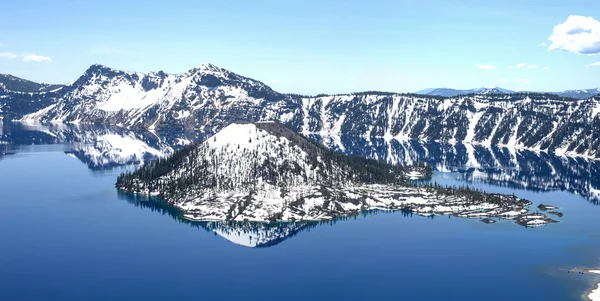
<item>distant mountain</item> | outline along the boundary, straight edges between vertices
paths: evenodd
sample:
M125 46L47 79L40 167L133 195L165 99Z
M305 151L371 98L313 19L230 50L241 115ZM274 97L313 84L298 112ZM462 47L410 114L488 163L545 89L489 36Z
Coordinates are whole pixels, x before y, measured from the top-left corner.
M27 80L8 74L0 74L0 90L15 92L39 92L48 91L60 88L63 85L53 85L35 82Z
M560 96L573 98L578 99L587 99L596 96L600 95L600 88L592 88L594 89L573 90L568 90L560 92L554 92L552 93Z
M415 94L426 95L436 89L434 88L428 88L426 89L420 90L416 92L417 93Z
M476 94L480 94L484 95L491 94L509 94L515 92L509 90L493 86L491 87L485 87L472 89L464 90L445 88L426 89L417 92L417 94L429 95L433 96L454 97L459 95Z
M450 97L454 97L458 95L465 94L472 94L466 91L469 91L467 90L461 90L446 88L435 88L424 94L426 95L437 96Z
M516 93L513 91L509 90L498 87L492 86L488 87L485 87L474 89L472 91L477 94L505 94Z
M483 87L481 88L469 89L465 90L446 88L424 89L415 93L417 94L434 96L455 97L459 95L476 94L486 95L487 94L504 94L517 93L513 91L497 87ZM530 91L526 92L524 91L520 93L539 94L552 94L561 97L584 100L591 98L600 94L600 88L595 88L593 89L571 90L556 92L532 92Z

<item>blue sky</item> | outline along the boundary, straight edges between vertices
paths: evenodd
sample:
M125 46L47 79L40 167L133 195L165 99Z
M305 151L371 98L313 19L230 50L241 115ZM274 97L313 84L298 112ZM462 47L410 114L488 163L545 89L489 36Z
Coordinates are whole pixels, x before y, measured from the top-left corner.
M432 87L470 88L493 85L511 89L546 91L600 87L600 63L600 58L600 30L600 1L594 0L506 0L500 1L458 0L431 1L427 0L313 1L213 1L123 1L109 0L89 2L70 0L41 1L20 0L3 2L0 11L0 73L9 73L40 82L63 83L74 81L93 63L100 63L114 68L142 72L162 70L171 73L184 72L203 63L212 63L240 74L263 81L279 91L308 94L349 92L371 90L410 92ZM554 27L564 23L558 33Z

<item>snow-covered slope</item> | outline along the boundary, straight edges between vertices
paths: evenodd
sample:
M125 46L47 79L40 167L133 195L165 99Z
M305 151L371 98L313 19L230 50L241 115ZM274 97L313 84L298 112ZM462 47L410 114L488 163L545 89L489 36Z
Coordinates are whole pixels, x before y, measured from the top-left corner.
M377 161L345 156L331 151L296 134L277 123L266 122L250 124L231 124L200 145L186 148L163 160L158 160L131 173L125 173L118 178L117 187L127 192L155 195L161 199L181 209L187 219L195 220L280 221L311 220L326 220L342 216L355 215L364 210L377 209L407 210L425 215L450 214L462 217L499 217L510 216L520 222L524 217L527 226L541 225L553 221L544 216L527 217L529 202L512 196L493 195L467 190L458 190L435 187L416 187L405 181L408 171L397 165L390 165Z
M591 158L600 158L600 101L596 99L573 101L554 100L534 95L509 94L511 95L477 95L458 98L434 99L424 97L401 95L360 95L323 97L316 99L303 99L303 117L301 130L306 133L315 133L345 136L383 137L396 140L411 139L434 141L463 142L473 144L510 146L508 147L554 152L558 154L581 155Z
M385 137L389 139L410 139L502 145L596 158L600 158L600 101L596 98L573 100L549 94L522 93L496 94L507 91L492 87L477 90L478 94L450 98L422 95L371 92L316 97L277 93L264 84L212 65L202 65L183 74L166 74L162 72L143 74L116 70L95 64L80 78L33 107L40 109L21 118L28 121L114 124L130 128L183 132L190 129L210 136L233 122L252 122L264 120L276 120L298 132L328 134L339 136L358 136ZM15 111L15 101L12 106L3 108Z
M283 98L261 82L251 80L210 64L206 64L182 74L168 74L161 72L145 74L115 70L101 65L93 65L76 82L64 88L64 93L56 103L44 109L26 116L21 120L82 123L108 123L131 127L152 129L157 128L190 127L204 129L209 123L213 128L236 119L259 119L267 106L277 106L277 98Z

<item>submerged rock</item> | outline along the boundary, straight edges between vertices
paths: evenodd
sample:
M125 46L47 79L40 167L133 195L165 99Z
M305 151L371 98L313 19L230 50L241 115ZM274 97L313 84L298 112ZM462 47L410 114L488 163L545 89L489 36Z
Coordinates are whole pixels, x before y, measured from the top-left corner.
M551 211L547 213L550 214L560 217L562 217L565 215L561 212L555 211Z
M496 221L492 219L488 218L483 218L485 219L481 219L480 221L487 224L491 224L496 223Z
M537 227L545 225L551 223L557 223L558 221L552 219L547 217L545 214L537 213L530 213L532 214L528 214L522 215L516 218L516 223L523 226L528 227Z
M559 208L551 205L540 204L538 207L540 210L545 211L557 209Z

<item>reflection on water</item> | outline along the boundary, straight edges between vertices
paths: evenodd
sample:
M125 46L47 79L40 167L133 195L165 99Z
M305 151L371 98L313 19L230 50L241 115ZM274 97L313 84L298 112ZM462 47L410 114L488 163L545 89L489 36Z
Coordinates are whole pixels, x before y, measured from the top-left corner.
M193 221L183 218L181 211L158 200L147 196L130 194L119 192L118 197L138 207L169 216L180 223L184 224L210 232L222 237L235 244L252 248L265 248L274 246L305 231L309 231L318 226L333 225L341 221L358 218L358 216L348 217L343 217L335 220L323 221L269 223L253 222L229 221ZM391 213L391 211L366 211L361 213L362 217L373 215ZM413 213L409 212L401 212L405 216L413 216Z
M269 224L265 223L253 222L219 221L192 221L185 219L179 210L162 202L146 196L127 194L119 192L119 198L127 201L137 207L144 208L169 216L181 223L211 232L223 237L231 242L242 246L254 248L262 248L274 246L296 235L302 231L309 230L320 224L315 222L279 223Z
M534 230L500 224L486 225L477 221L450 221L445 217L407 219L398 217L402 213L380 212L365 213L379 218L350 217L352 222L291 223L195 222L184 220L176 209L150 198L118 193L113 186L118 172L114 166L125 166L171 152L184 144L203 139L183 133L166 135L147 132L133 132L117 128L84 126L26 126L6 123L0 135L0 186L0 228L9 230L0 244L0 278L7 289L0 293L7 300L73 299L100 300L156 300L197 297L200 292L209 299L223 299L222 291L231 291L230 299L265 298L265 290L272 299L305 299L305 295L289 294L300 287L313 291L323 300L338 299L351 300L394 299L399 289L407 300L438 300L448 296L454 300L476 300L484 294L491 300L511 300L517 294L524 300L576 300L592 283L534 272L541 267L554 271L575 266L594 266L597 262L596 220L598 208L568 193L549 193L548 197L532 192L563 190L597 201L599 163L526 151L430 143L387 141L379 139L315 137L334 149L397 163L426 162L438 169L433 178L453 185L464 181L527 189L516 193L534 201L559 205L566 214L563 224ZM491 191L513 193L509 189L487 185L474 185ZM590 249L589 254L571 251L582 246ZM78 159L94 172L64 155L61 151ZM53 151L33 156L18 153ZM185 225L171 227L173 219ZM254 252L245 248L269 248ZM564 285L567 281L578 282L571 287ZM432 282L438 289L430 290Z
M0 141L16 152L25 150L27 147L45 145L61 145L65 147L64 152L82 161L92 170L102 170L120 166L143 163L158 157L170 154L175 150L189 143L202 140L202 136L198 134L183 132L171 135L162 135L148 131L133 131L118 127L90 125L75 125L57 124L39 125L5 122L3 132L0 136Z
M551 191L565 191L580 195L596 205L600 202L600 173L600 162L578 158L558 156L541 152L498 147L487 147L478 145L446 144L431 142L387 140L380 138L315 136L311 135L311 139L321 142L332 149L352 155L373 158L396 164L409 164L419 162L425 162L441 172L452 172L458 175L456 179L472 183L483 183L492 185L540 192ZM186 144L200 142L207 138L198 133L182 132L157 133L146 131L133 131L117 127L103 127L88 125L32 125L4 122L0 136L0 158L3 154L21 151L32 145L60 144L69 146L64 152L84 162L91 170L99 171L125 165L138 164L169 154Z
M353 155L367 157L382 160L396 164L409 164L415 162L424 162L432 166L436 171L458 173L457 179L472 183L483 183L498 186L541 192L554 191L566 191L582 196L594 204L598 204L600 200L600 169L600 161L592 161L581 158L558 156L546 153L500 147L488 147L479 145L449 144L443 144L432 142L386 140L382 138L337 138L313 136L311 138L321 142L331 148Z

